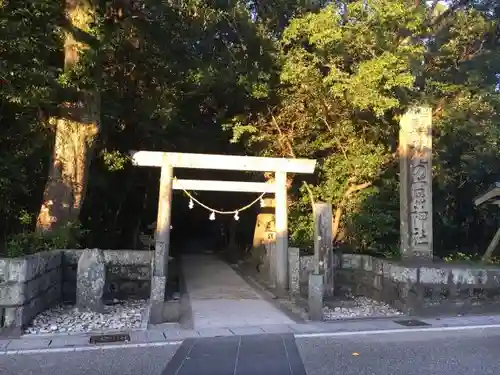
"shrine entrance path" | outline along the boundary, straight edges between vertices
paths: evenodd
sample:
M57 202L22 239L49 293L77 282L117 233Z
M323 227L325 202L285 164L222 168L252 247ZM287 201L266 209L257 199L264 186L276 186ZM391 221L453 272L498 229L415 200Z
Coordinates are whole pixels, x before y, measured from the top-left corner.
M182 256L182 270L187 293L190 301L192 316L193 329L214 328L225 328L250 326L255 327L270 324L276 325L291 324L295 323L292 319L268 302L261 298L253 288L227 264L212 254L195 254Z

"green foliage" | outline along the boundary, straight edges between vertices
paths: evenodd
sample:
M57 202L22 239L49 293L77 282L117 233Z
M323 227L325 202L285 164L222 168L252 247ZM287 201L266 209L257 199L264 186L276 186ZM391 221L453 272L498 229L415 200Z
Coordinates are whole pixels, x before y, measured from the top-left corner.
M476 253L454 252L456 253L451 253L442 259L447 263L459 263L474 264L483 263L481 260L481 255ZM500 257L492 257L484 264L489 265L496 265L500 264Z
M126 164L130 162L130 158L128 155L124 155L117 150L109 152L103 149L103 160L105 165L109 171L116 171L124 169Z
M46 118L54 108L57 91L56 79L60 69L57 63L62 49L62 42L60 28L54 21L62 18L61 2L39 0L30 2L15 0L3 1L0 10L0 126L1 130L0 145L1 152L0 157L0 235L3 240L0 244L0 254L5 246L5 239L13 233L23 230L29 222L33 225L32 217L40 206L40 198L47 172L47 159L50 154L51 134L44 124Z
M398 118L410 105L424 103L434 107L434 247L440 256L450 253L479 254L484 250L498 224L498 211L490 207L475 208L471 201L500 175L500 104L497 86L500 67L498 36L500 13L497 1L441 2L432 10L425 1L418 7L411 0L359 0L340 2L274 0L270 1L188 1L94 2L98 16L77 35L89 46L73 70L63 72L63 31L67 31L61 2L8 0L0 4L0 125L3 131L0 140L0 230L6 250L11 256L47 248L73 246L74 236L58 234L52 238L32 233L52 153L53 132L47 118L57 113L57 105L74 95L74 90L90 90L101 96L101 125L80 222L90 233L84 237L92 247L129 247L145 225L155 219L158 177L153 171L130 167L128 152L135 149L313 158L318 160L317 172L307 180L310 192L299 178L294 176L290 217L291 241L298 246L310 248L312 236L312 200L330 202L340 218L335 244L351 249L397 258L399 245Z
M478 251L488 245L484 237L478 241L477 233L491 233L496 219L495 212L474 209L472 201L500 171L497 166L500 158L497 143L500 127L497 90L498 46L496 35L499 19L492 16L491 9L466 7L462 4L448 4L454 10L448 13L441 3L431 12L424 6L414 7L412 2L400 0L359 1L332 3L315 12L304 13L292 19L280 37L281 59L280 83L275 87L278 103L257 115L253 114L244 121L239 117L233 124L234 140L239 139L261 154L316 158L319 163L313 191L315 199L330 202L341 215L340 229L336 237L337 244L359 250L398 256L399 240L399 201L397 168L398 120L400 114L411 104L430 103L434 108L434 163L435 251L442 255L464 246ZM298 243L310 243L312 236L310 198L302 189L295 197L291 222L292 239Z
M57 249L80 248L80 242L87 231L83 230L80 225L71 225L71 224L65 227L58 228L52 231L44 233L42 232L21 232L11 237L7 244L6 255L9 257L18 257L43 251L47 251Z

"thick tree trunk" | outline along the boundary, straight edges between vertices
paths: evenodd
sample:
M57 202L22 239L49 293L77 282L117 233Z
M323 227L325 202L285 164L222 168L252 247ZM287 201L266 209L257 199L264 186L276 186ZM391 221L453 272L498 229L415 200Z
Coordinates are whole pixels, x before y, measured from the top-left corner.
M55 127L55 139L51 165L37 222L37 231L45 231L77 221L84 200L88 177L88 171L92 153L92 146L99 131L100 107L99 93L82 90L77 90L73 98L69 101L64 102L60 107L59 117L52 120ZM94 18L95 12L89 1L81 0L65 0L66 15L69 26L65 36L64 51L64 67L66 72L71 71L79 62L81 55L89 47L75 37L74 30L81 32L88 32L90 25Z

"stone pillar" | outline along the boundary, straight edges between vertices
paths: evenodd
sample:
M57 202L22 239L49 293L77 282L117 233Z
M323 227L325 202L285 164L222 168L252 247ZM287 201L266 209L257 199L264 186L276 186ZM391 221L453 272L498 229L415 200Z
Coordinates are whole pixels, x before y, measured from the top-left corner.
M165 301L166 280L166 276L157 276L153 275L151 280L151 284L150 303L149 319L148 323L153 324L159 324L164 322L164 318L163 313Z
M334 271L332 223L333 217L332 208L331 204L321 202L321 203L314 203L314 245L315 267L314 272L317 274L322 274L324 277L324 291L326 296L333 296L334 292Z
M161 170L158 209L155 238L155 245L154 264L153 275L158 276L167 276L168 264L171 218L172 193L173 175L173 167L168 162L165 156Z
M103 251L99 249L85 249L82 253L78 261L77 270L77 284L76 293L77 307L81 309L88 309L95 312L104 312L103 298L106 276L105 260Z
M300 294L300 248L289 248L288 255L288 260L289 264L288 269L289 273L288 277L289 281L289 292L292 294Z
M262 203L263 203L257 216L256 221L254 232L253 244L253 248L256 248L270 241L266 233L275 231L275 198L264 198Z
M173 178L173 167L169 163L167 156L164 153L161 171L159 191L158 211L156 224L155 241L155 249L153 261L150 298L149 324L158 324L164 321L163 314L165 299L165 292L168 279L169 248L171 219L172 194Z
M277 286L277 262L276 249L277 251L276 242L276 232L266 232L267 240L265 244L267 263L265 268L265 272L267 272L267 276L269 281L270 286L274 288Z
M276 268L277 288L284 291L288 289L288 210L287 187L287 173L279 171L276 174L276 203L276 213L275 217L276 233Z
M259 272L263 274L272 287L276 287L276 262L270 259L275 256L276 249L275 216L275 199L274 198L264 198L258 215L257 215L254 233L252 255L257 263L260 264Z
M399 138L400 172L400 223L401 253L403 258L433 260L432 195L432 109L427 107L417 107L411 109L401 118Z
M322 274L310 273L308 283L308 310L309 318L314 321L321 321L323 318L323 304L324 286L323 282L324 278Z

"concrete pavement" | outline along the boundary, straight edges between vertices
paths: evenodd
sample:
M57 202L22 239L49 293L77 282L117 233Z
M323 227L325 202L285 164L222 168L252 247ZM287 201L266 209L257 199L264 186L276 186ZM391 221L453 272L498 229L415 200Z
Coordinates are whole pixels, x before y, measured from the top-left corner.
M349 375L478 375L500 374L499 350L500 346L500 328L478 328L463 330L417 330L371 334L359 334L328 337L319 337L287 336L289 349L292 343L298 349L285 351L288 360L299 368L299 372L286 371L282 365L283 358L277 358L280 354L266 345L272 335L251 336L254 342L265 350L240 356L232 351L234 346L224 347L229 339L240 340L236 337L210 338L202 348L181 353L182 346L178 344L144 348L133 347L63 353L59 352L9 355L0 356L0 374L5 375L26 375L30 374L45 375L61 374L82 375L178 375L196 374L201 375L249 374L258 373L266 374ZM221 355L224 351L233 364L230 369ZM251 364L258 364L258 372L244 372L245 368L252 369ZM240 358L240 371L236 370L238 366L234 358ZM183 371L179 366L182 362L185 366ZM304 372L300 371L301 364ZM241 365L246 360L245 366Z
M90 344L90 335L69 335L65 334L22 337L18 339L0 339L0 356L7 355L52 352L91 351L118 348L157 347L181 344L183 340L191 338L252 335L259 334L294 334L295 338L326 337L337 337L361 335L367 336L371 335L376 336L382 333L429 332L457 332L491 329L500 329L500 316L476 316L418 319L428 325L422 326L407 327L396 323L407 318L403 317L395 319L372 319L332 322L316 322L285 324L263 324L255 326L248 326L225 328L207 328L195 330L183 329L169 325L152 327L150 330L130 332L130 341L107 344Z
M226 263L213 254L192 254L182 256L182 266L186 289L190 304L191 316L187 320L194 329L238 327L245 326L257 326L267 324L295 324L293 320L282 311L266 300Z

